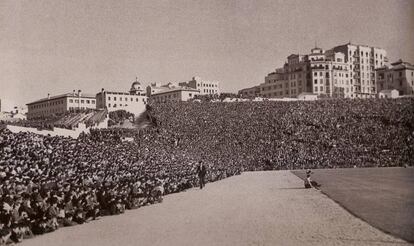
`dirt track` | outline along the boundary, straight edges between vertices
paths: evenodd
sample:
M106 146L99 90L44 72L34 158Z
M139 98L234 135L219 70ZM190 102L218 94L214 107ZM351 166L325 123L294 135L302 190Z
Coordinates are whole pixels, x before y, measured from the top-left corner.
M303 189L303 181L287 170L277 172L263 172L247 173L218 182L209 184L202 190L195 189L165 197L164 203L129 211L124 215L105 217L100 220L84 225L60 229L55 232L24 241L21 245L57 246L64 245L86 245L91 246L98 245L102 246L109 245L205 245L409 245L408 243L385 234L353 216L317 190Z

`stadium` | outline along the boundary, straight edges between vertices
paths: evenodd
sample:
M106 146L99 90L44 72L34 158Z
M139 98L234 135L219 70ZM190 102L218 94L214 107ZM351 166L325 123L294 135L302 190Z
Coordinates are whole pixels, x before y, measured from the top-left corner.
M0 139L1 245L20 242L25 245L297 245L409 245L414 242L413 224L414 206L414 195L411 188L414 183L414 98L400 98L396 99L345 99L285 102L281 101L243 102L179 102L150 105L136 128L118 128L96 129L81 135L77 139L59 136L42 136L27 132L14 133L5 128L0 130ZM197 166L201 163L207 167L206 187L200 191L198 187ZM305 172L309 169L313 170L312 179L321 184L319 189L304 189Z

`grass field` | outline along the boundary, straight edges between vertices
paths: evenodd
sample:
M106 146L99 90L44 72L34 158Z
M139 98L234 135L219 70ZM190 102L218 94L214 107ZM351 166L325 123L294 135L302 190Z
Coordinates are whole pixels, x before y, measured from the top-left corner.
M338 203L353 214L369 223L373 226L393 235L414 243L414 168L356 168L354 169L323 169L313 170L312 179L323 185L321 187L322 192ZM305 171L293 171L293 173L303 179L305 176Z

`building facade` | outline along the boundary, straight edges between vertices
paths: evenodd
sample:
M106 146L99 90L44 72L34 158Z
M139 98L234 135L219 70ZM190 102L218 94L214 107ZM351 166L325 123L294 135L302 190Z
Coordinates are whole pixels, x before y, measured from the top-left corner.
M129 92L124 92L106 91L103 89L98 93L96 95L96 101L97 109L107 109L109 112L119 110L125 110L134 114L137 115L145 111L146 104L148 99L143 90L140 82L136 81L132 83L131 88Z
M350 43L334 47L334 51L341 52L345 55L345 62L349 64L351 80L351 85L352 83L354 93L354 97L361 98L369 98L376 97L378 92L376 86L376 82L377 80L375 70L376 69L385 65L388 61L387 54L385 50L381 48L367 46L365 45L356 45Z
M384 66L387 61L386 52L384 49L348 43L348 44L338 46L326 51L316 47L312 49L310 53L305 55L293 54L287 57L287 61L284 66L267 75L264 82L259 85L260 89L259 96L269 98L296 97L302 93L310 93L315 94L321 97L352 98L364 98L375 97L377 93L375 69ZM247 92L252 88L240 90Z
M238 95L243 98L253 98L260 97L260 86L253 86L255 87L246 88L238 91Z
M83 94L80 89L78 92L68 93L51 97L49 94L48 97L26 104L28 112L27 115L27 119L36 119L45 118L49 117L63 114L70 111L75 110L96 109L96 99L95 95L89 94Z
M178 86L172 83L170 83L163 85L156 83L151 83L147 88L147 95L149 95L151 101L157 103L177 101L187 101L193 99L196 95L200 95L199 90L185 86Z
M306 55L293 54L288 57L286 62L282 68L278 68L273 72L269 74L265 77L265 83L260 84L260 96L269 98L298 97L303 92L332 97L344 97L342 98L352 97L352 87L350 83L349 66L344 60L344 54L331 50L325 51L319 48L313 48L310 54Z
M191 88L197 90L199 90L200 95L220 95L221 91L220 90L220 82L218 81L208 81L196 76L196 77L191 78L193 79L187 82L183 82L179 83L179 86Z
M414 66L410 63L399 60L399 61L392 63L390 67L388 66L384 66L376 69L377 85L378 91L387 90L397 90L399 93L399 95L414 95Z

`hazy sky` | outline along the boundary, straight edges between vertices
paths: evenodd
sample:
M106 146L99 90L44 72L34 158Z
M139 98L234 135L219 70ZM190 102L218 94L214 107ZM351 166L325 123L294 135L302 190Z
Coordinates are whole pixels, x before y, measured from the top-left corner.
M152 82L173 82L186 81L197 75L210 80L220 80L222 91L235 92L241 88L263 83L265 75L283 64L290 53L307 53L316 44L325 49L349 42L386 48L390 62L401 58L414 64L414 0L366 0L362 1L338 0L314 1L240 0L234 1L216 0L126 1L115 0L75 1L39 1L0 0L0 97L6 105L22 105L50 94L54 95L80 89L85 92L96 93L102 88L109 90L127 91L135 77L145 84Z

